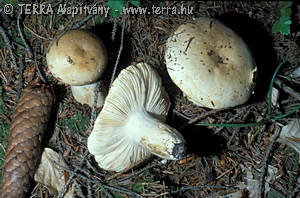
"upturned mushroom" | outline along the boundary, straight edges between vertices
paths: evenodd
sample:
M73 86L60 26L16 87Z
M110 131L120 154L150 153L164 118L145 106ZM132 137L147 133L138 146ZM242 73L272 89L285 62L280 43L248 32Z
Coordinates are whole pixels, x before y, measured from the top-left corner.
M167 40L165 58L167 69L170 76L173 81L193 103L197 105L214 109L218 109L236 106L242 104L247 101L251 94L253 86L254 74L256 71L256 64L247 46L241 38L233 31L217 20L206 17L201 17L192 22L183 24L178 27Z
M74 97L78 102L92 106L94 102L96 84L105 69L107 62L107 54L106 49L101 40L97 36L90 32L83 30L70 30L61 36L54 38L49 47L46 56L47 64L51 73L59 80L71 86L72 93ZM104 98L106 94L104 88L103 91L98 94L97 107L103 106Z
M88 139L88 149L90 153L94 155L96 160L101 168L112 171L123 172L133 167L149 157L153 154L162 158L172 160L176 160L180 159L184 156L185 146L185 141L181 134L175 129L164 123L167 115L170 104L169 98L162 85L161 79L156 71L150 66L144 63L140 63L135 66L132 65L122 71L113 83L105 100L103 108L95 121L94 127Z

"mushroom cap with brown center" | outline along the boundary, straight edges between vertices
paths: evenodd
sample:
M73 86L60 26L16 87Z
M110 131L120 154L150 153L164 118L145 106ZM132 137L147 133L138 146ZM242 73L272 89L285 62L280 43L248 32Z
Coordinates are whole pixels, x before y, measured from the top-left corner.
M167 41L165 59L168 72L173 81L184 93L191 101L197 105L217 109L236 106L247 101L252 91L254 74L256 67L254 60L248 48L242 39L233 31L217 20L206 17L201 17L192 22L180 25L172 34Z
M51 43L48 49L46 56L48 66L53 76L65 83L71 85L85 85L94 82L99 79L105 68L107 63L107 54L106 49L101 40L94 34L90 32L83 30L71 30L60 36L55 38Z

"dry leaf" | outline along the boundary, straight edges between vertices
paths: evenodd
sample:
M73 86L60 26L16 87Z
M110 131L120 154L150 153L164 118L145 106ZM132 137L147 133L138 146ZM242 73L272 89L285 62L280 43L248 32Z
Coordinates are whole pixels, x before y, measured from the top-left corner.
M65 177L64 170L57 165L58 164L62 166L66 166L66 165L58 153L49 148L45 148L45 149L42 155L41 162L38 169L35 173L34 177L35 181L42 184L48 189L50 193L54 194L58 194L58 193L63 187L65 183ZM64 197L65 198L72 198L74 194L74 188L73 186L69 188Z
M273 87L272 90L271 102L273 106L279 107L278 103L279 95L279 90Z
M259 180L255 178L254 173L253 175L254 172L251 167L248 167L241 165L242 172L246 175L244 178L244 182L241 182L238 184L239 188L244 190L245 188L249 193L249 198L259 198L257 189L259 188ZM276 179L276 175L278 171L279 170L275 167L270 165L268 167L267 173L268 171L268 175L265 179L265 195L270 191L270 187L269 183L270 183Z
M279 137L277 141L285 144L291 147L297 151L299 154L300 152L300 120L298 119L293 119L293 120L289 122L286 126L282 127L282 129Z

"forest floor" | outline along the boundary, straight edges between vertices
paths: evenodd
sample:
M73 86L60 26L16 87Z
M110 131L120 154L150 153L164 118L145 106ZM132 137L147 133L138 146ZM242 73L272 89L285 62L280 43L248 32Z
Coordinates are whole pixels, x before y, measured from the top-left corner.
M0 134L0 166L3 162L13 111L22 89L29 85L42 82L53 85L57 100L56 122L47 144L42 146L52 148L63 156L67 165L65 180L70 179L74 185L76 197L226 197L299 197L300 181L299 153L289 144L280 143L278 137L283 127L294 121L299 121L300 53L299 47L300 31L300 6L293 2L290 10L288 4L283 2L267 1L258 2L236 1L141 1L140 6L152 11L153 6L175 8L179 10L183 8L190 9L190 13L176 14L172 13L121 15L117 17L90 14L86 13L73 16L69 14L62 15L57 13L61 3L68 7L89 5L106 6L106 2L98 1L53 1L45 2L54 10L54 14L20 13L18 9L23 1L4 0L0 5L0 26L2 27L0 41ZM95 33L104 43L108 52L108 65L103 77L106 88L108 88L117 59L118 53L122 52L117 66L116 75L130 64L145 62L154 67L160 75L172 103L166 123L181 131L186 140L188 156L183 160L162 162L160 158L153 157L142 165L124 173L117 173L106 171L98 167L93 156L87 153L87 141L90 131L90 123L95 119L91 114L93 108L77 103L72 96L70 87L56 80L48 70L45 55L48 45L54 37L71 29L87 29ZM255 92L245 104L231 108L219 110L212 110L194 105L187 99L171 80L167 71L164 58L166 41L174 29L179 25L203 16L212 17L218 19L241 36L251 50L258 67ZM53 197L43 185L33 183L30 197ZM274 79L273 94L278 91L279 97L273 96L274 104L269 103L269 90L273 74L281 63L283 63ZM10 14L4 14L6 4L11 4L15 10ZM290 143L294 141L299 143L299 139L291 136ZM282 24L276 29L274 24L281 20ZM8 42L11 46L13 54L9 53ZM210 126L199 126L199 124L213 124ZM247 127L246 123L258 123ZM291 21L290 25L283 22L284 20ZM237 127L231 123L243 124ZM111 39L113 31L116 39ZM16 66L13 61L12 56L16 59ZM3 39L3 34L7 36L7 40ZM112 30L115 22L116 31ZM29 7L30 13L34 7ZM23 40L20 33L24 35ZM101 108L95 111L100 112Z

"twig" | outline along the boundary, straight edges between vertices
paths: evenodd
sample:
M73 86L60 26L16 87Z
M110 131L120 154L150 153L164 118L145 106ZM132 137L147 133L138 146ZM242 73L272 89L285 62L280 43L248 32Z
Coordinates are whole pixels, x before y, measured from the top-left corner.
M124 181L128 180L134 177L136 177L147 170L152 168L158 165L158 163L155 163L142 169L133 173L126 177L121 179L118 181L116 182L119 184L120 184Z
M107 177L107 175L99 172L95 169L95 166L94 168L89 160L91 160L89 159L85 161L87 162L86 163L87 167L94 171L95 176L100 178L101 177Z
M223 110L225 109L221 109L217 110L213 109L213 110L208 111L201 114L192 119L191 119L185 124L180 127L179 130L181 130L188 125L190 125L198 121L199 120L204 118L207 117L207 116L218 112Z
M81 27L83 25L93 17L96 15L92 13L93 14L90 14L84 18L82 19L78 22L73 25L73 29L77 29ZM102 1L98 1L86 7L93 7L97 6L101 3L105 3L104 2L103 0Z
M278 127L275 131L275 132L270 138L270 144L267 149L265 155L262 166L262 171L259 179L258 196L263 198L264 196L264 176L265 178L268 162L268 160L274 144L279 135L280 131Z
M175 191L171 191L171 194L174 194L181 193L188 190L200 190L205 188L216 189L223 189L228 190L235 189L239 189L238 187L232 186L219 186L205 185L201 185L199 186L186 186L182 187L179 189Z
M126 16L122 25L121 40L120 46L117 57L113 71L111 80L109 88L110 86L111 88L112 82L113 82L117 67L117 66L119 62L120 56L123 49L123 42L125 27L127 16Z
M216 113L223 110L224 109L217 110L213 109L215 110L211 110L201 114L194 118L189 121L188 120L188 124L192 124L201 119L208 116L209 115Z
M4 154L6 151L6 150L3 144L1 143L0 142L0 147L3 151Z
M235 169L233 168L230 169L220 174L215 180L219 180L221 178L225 175Z
M78 29L85 24L86 24L86 22L90 20L90 19L96 15L97 14L91 13L93 14L90 14L79 21L77 23L73 24L72 29ZM105 3L104 2L103 0L102 1L98 1L92 4L87 6L88 8L97 6L101 3Z
M186 120L190 120L192 119L187 116L183 114L177 110L175 109L173 109L173 112L182 117L186 119ZM184 126L179 129L186 127Z
M4 82L4 84L9 84L9 82L8 78L4 72L3 73L2 68L0 68L0 74L2 78L2 79ZM10 80L11 82L11 77ZM6 66L6 63L5 64Z
M300 184L298 184L291 193L288 197L288 198L292 198L296 197L296 193L300 190Z
M55 198L62 198L66 192L67 189L75 175L76 171L80 170L79 169L78 167L73 171L72 171L67 181L63 187L60 191L57 197ZM82 159L79 164L79 167L83 166L82 165L89 153L88 154L88 150L86 150Z
M18 70L17 62L12 50L12 48L10 42L10 41L7 36L2 26L0 24L0 32L3 39L5 43L10 54L10 57L13 63L14 69L16 73Z
M79 168L81 167L75 166L74 167L79 169L77 170L80 170L82 172L87 176L92 175L89 173L90 172L83 169ZM107 197L111 197L110 194L107 190L108 189L103 188L102 189L106 194L107 195L109 196ZM87 181L90 185L91 181L90 180ZM87 159L86 162L88 161Z
M117 20L118 19L114 18L112 31L111 34L111 38L112 42L114 42L117 29Z
M93 17L95 16L95 14L91 14L81 20L75 24L73 25L73 29L78 29L82 26Z
M240 112L236 114L227 121L226 123L230 123L237 118L240 117L240 113L243 111ZM213 134L215 134L213 135L217 134L224 129L224 126L220 127L217 129L216 130Z
M80 197L85 197L84 193L82 192L80 184L78 184L78 183L75 179L74 182L76 194Z
M281 80L277 79L275 80L275 84L276 84L285 92L289 94L293 97L299 101L300 101L300 94L298 93L290 87L284 84Z
M86 197L91 198L92 198L91 187L91 182L89 181L87 181L87 186L88 196Z
M32 51L30 47L26 41L24 37L23 33L20 27L20 20L22 12L19 12L17 19L17 25L19 33L20 36L26 48L26 50L28 54L29 58L32 58L33 54L32 55Z
M32 30L24 24L24 27L34 35L39 38L45 40L50 40L52 39L48 39L44 37L39 35Z
M104 188L113 191L123 193L125 193L132 196L142 198L142 196L137 193L134 192L125 188L121 187L116 187L107 185L103 183L98 180L87 177L79 173L76 173L77 170L76 169L73 171L66 167L59 165L61 164L55 164L58 166L71 173L71 174L76 176L84 180L89 181L92 183L99 185L102 189Z
M14 111L20 97L22 91L23 83L23 71L24 67L23 60L23 56L22 54L20 58L20 62L19 66L20 64L18 75L19 75L18 78L18 86L15 102L13 107L10 113L12 115Z
M37 43L34 49L34 59L35 67L37 71L37 73L40 79L45 83L46 81L41 72L39 68L39 65L37 63Z

